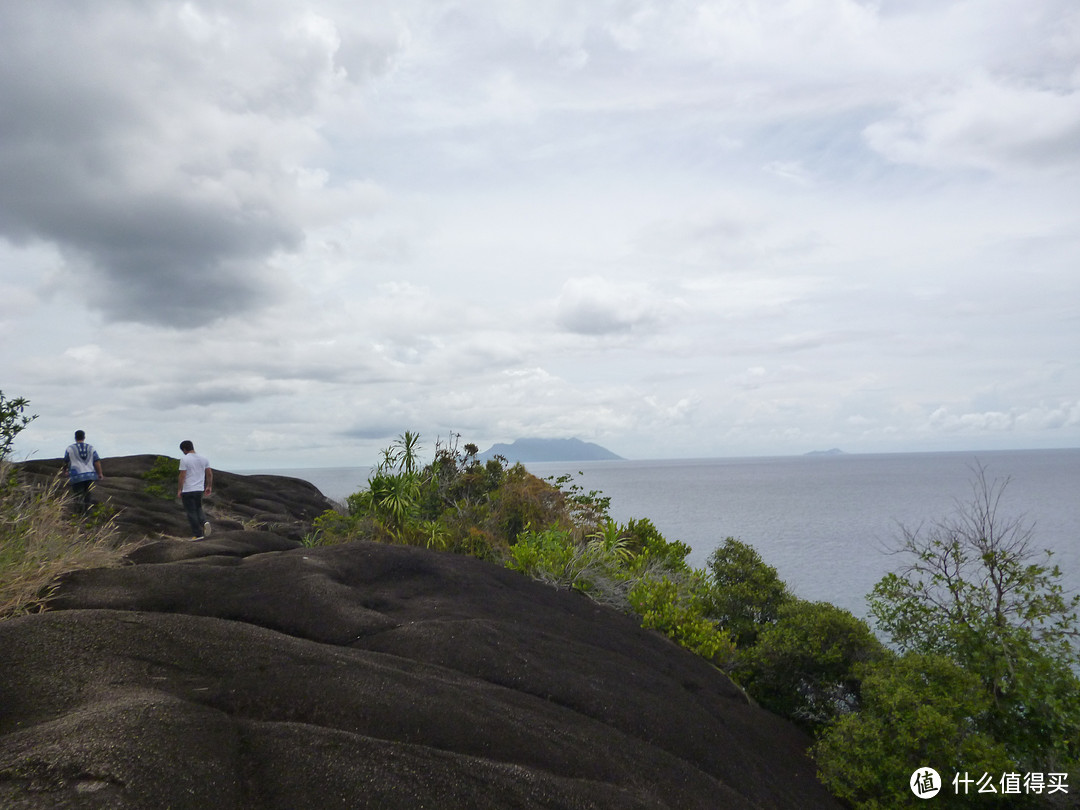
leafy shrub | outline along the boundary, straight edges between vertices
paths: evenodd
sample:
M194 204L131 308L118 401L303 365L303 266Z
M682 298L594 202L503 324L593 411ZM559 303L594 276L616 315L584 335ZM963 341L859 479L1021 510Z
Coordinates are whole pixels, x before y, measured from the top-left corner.
M829 603L791 599L780 606L775 623L762 627L754 645L740 654L735 672L747 691L765 707L812 730L821 728L845 713L859 709L861 666L885 656L885 650L867 624L850 613Z
M313 546L331 545L362 540L378 540L391 543L393 539L374 519L362 515L344 514L335 510L328 510L315 518L312 525L312 531L306 540L306 544Z
M903 529L899 551L910 561L903 571L885 576L875 587L870 598L871 612L880 627L901 651L943 655L979 679L991 702L980 720L980 729L1005 746L1014 760L1030 771L1049 771L1080 759L1080 682L1076 675L1080 654L1074 640L1080 635L1080 596L1066 597L1060 583L1060 570L1032 547L1033 527L1020 518L1007 515L1001 507L1008 480L989 481L984 467L975 468L970 501L958 503L954 513L922 529Z
M753 645L762 629L777 622L781 606L792 598L785 584L779 577L775 568L766 564L751 546L729 537L708 557L707 566L712 582L708 610L709 614L728 630L739 647L748 647Z
M563 493L565 498L568 514L575 525L582 526L596 526L603 522L607 515L610 504L610 497L605 496L599 491L595 490L587 491L580 485L575 482L572 475L566 474L546 479L552 488ZM579 470L578 475L583 475Z
M1002 745L978 729L977 720L990 709L990 699L977 677L943 656L910 653L902 657L888 656L867 668L862 679L862 703L860 711L843 716L827 730L812 749L823 783L837 796L860 810L925 807L926 802L912 793L908 786L912 772L933 763L977 773L1004 774L1015 770L1015 764ZM964 806L970 797L941 794L933 802L948 806Z
M156 497L170 500L174 498L179 474L179 460L164 456L157 456L151 468L141 476L147 482L144 486L144 491Z
M556 587L563 587L583 592L598 602L626 611L630 608L629 593L635 582L627 566L627 559L621 546L606 544L603 539L577 540L572 531L554 526L540 532L530 530L521 534L510 548L506 565L531 577Z
M570 531L576 524L570 511L567 496L557 488L531 474L519 463L507 470L498 487L490 491L486 510L475 510L472 515L473 519L508 544L516 542L518 537L531 527L556 527Z
M468 444L460 451L455 438L446 444L437 442L434 461L422 467L417 456L419 435L407 431L383 452L383 461L373 470L365 490L347 496L345 514L330 512L317 519L318 542L325 544L362 539L418 545L441 550L473 554L487 558L505 551L529 525L571 528L566 495L532 475L520 463L508 469L504 458L479 462L475 445Z
M642 626L662 632L684 647L719 666L726 667L733 659L735 647L729 635L705 615L707 587L698 574L685 577L665 576L643 578L636 582L629 595L631 607L642 619Z
M5 461L10 454L16 436L30 424L38 416L25 414L29 402L23 398L7 399L0 390L0 462Z
M630 562L632 569L639 570L652 566L674 572L689 571L686 560L692 549L682 541L667 541L649 519L630 519L621 530L626 539L626 547L633 552Z
M530 530L520 534L510 551L506 566L555 587L571 588L582 585L581 576L583 567L577 547L568 531L556 528L551 528L539 532Z

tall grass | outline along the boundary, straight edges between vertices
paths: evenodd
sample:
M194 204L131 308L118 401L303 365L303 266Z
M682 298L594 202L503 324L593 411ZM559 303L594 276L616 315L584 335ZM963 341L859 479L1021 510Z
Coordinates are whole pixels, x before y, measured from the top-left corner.
M133 545L120 543L114 518L96 515L82 521L72 517L72 500L63 480L57 478L44 485L35 485L17 481L10 464L0 462L0 620L44 609L46 601L56 588L56 577L77 569L118 566Z

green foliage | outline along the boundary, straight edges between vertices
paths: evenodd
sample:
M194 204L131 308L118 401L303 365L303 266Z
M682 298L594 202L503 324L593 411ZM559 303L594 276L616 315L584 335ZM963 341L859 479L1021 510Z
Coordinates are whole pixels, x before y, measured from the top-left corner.
M1031 547L1033 529L1021 519L1004 515L1000 503L1009 480L988 482L984 468L978 468L972 486L972 500L958 505L955 513L924 530L904 530L900 551L911 560L899 574L889 574L876 585L870 597L871 613L898 650L945 656L979 679L991 702L980 720L980 729L1004 745L1017 763L1032 770L1052 769L1080 757L1080 685L1074 670L1080 662L1076 645L1080 596L1066 598L1060 584L1060 570Z
M452 435L448 443L436 442L434 461L424 469L425 481L422 512L430 518L451 509L459 513L468 512L483 504L490 494L502 484L506 473L506 459L500 456L481 463L477 457L479 451L475 444L468 443L460 450L458 446L458 436Z
M481 463L474 443L459 448L457 435L446 443L436 442L434 459L428 465L420 465L418 433L406 432L384 451L381 463L372 471L367 488L346 498L346 514L328 512L315 521L319 542L325 544L363 539L419 545L439 550L467 553L487 558L501 555L529 525L571 527L564 493L528 473L521 464L507 469L505 459L497 458Z
M700 572L691 572L684 566L685 545L666 543L655 528L645 522L635 526L636 533L608 519L602 530L579 541L571 530L556 528L522 533L510 550L507 566L550 585L581 591L597 601L640 616L643 626L664 633L683 646L718 665L729 664L735 648L727 634L704 613L708 602L708 582ZM635 537L648 537L635 553L632 542Z
M629 592L637 581L628 565L627 550L620 539L617 525L606 542L602 536L578 541L573 531L555 526L542 531L526 530L510 548L506 566L554 586L581 591L597 601L622 610L630 609Z
M944 656L909 653L900 658L891 655L868 667L862 682L861 711L842 716L823 735L812 750L822 781L835 795L861 810L879 810L926 806L926 802L912 793L908 785L912 773L918 768L936 764L939 770L953 768L979 774L999 774L1015 771L1015 764L1001 745L979 730L976 720L988 711L991 702L979 679ZM971 797L953 795L948 788L932 800L934 806L965 806ZM979 796L980 802L993 805L993 797Z
M509 544L515 543L521 533L533 527L553 527L573 531L577 526L574 516L569 508L565 493L529 473L523 465L516 464L503 473L499 484L486 494L486 503L481 507L459 512L461 517L482 527L502 542Z
M708 610L710 615L728 630L739 647L753 646L761 629L776 623L781 606L791 598L786 586L779 577L775 568L764 563L759 554L751 546L729 537L708 557L707 566L713 583Z
M564 475L547 479L554 487L564 493L568 506L569 511L575 524L586 526L599 524L607 515L610 505L610 497L604 495L598 490L585 491L583 487L575 482L571 474ZM579 476L584 474L579 470Z
M732 673L763 706L811 730L820 729L859 707L861 665L884 656L884 649L867 624L846 611L824 602L814 603L793 597L773 566L768 566L751 546L729 537L709 557L706 565L710 583L705 612L730 634L738 650L730 667Z
M634 571L640 571L647 567L656 567L674 572L690 571L685 560L692 550L688 545L680 541L667 541L649 519L630 519L621 531L626 538L626 547L633 552L629 562Z
M841 715L859 709L861 666L885 656L885 651L866 623L846 611L829 603L790 599L779 608L775 622L761 628L755 644L740 654L735 673L748 692L764 706L812 730L820 729Z
M141 476L146 482L143 489L146 493L160 498L172 500L175 495L179 471L179 460L164 456L157 456L150 470Z
M1031 547L1033 528L1021 519L1005 515L1001 507L1008 480L989 482L984 468L977 467L972 484L972 497L946 518L912 531L903 527L898 551L908 560L904 568L881 579L870 595L871 614L901 654L875 658L855 673L862 676L858 711L840 716L825 728L813 751L823 782L838 796L861 810L923 806L906 785L915 768L932 765L979 774L1075 772L1080 754L1080 683L1076 674L1077 598L1066 598L1059 583L1060 571ZM966 806L970 798L945 790L932 801L944 806ZM983 794L981 803L993 804L993 798ZM1048 795L1030 802L1053 801Z
M305 545L313 546L332 545L360 540L384 540L391 543L392 539L387 532L384 537L377 536L380 532L380 528L372 518L361 515L343 514L335 510L328 510L313 520L312 530L305 540Z
M542 531L527 531L522 533L510 549L507 567L554 586L588 590L593 583L583 577L586 564L579 545L575 543L569 530L550 528Z
M383 459L369 477L367 491L348 497L349 513L357 517L370 515L378 519L392 536L403 540L407 524L419 515L422 479L418 465L417 451L420 438L418 434L406 430L383 454Z
M631 537L625 532L624 528L608 517L601 528L586 537L588 547L594 554L613 557L623 563L627 563L634 558L635 554L630 544Z
M681 645L721 667L728 666L734 657L735 647L728 633L706 616L708 586L700 572L687 576L667 576L643 578L636 582L629 594L630 605L634 611L642 617L642 626L663 632Z
M28 400L21 398L7 399L0 390L0 462L5 461L10 454L16 436L30 424L38 415L27 415L25 412L29 404Z

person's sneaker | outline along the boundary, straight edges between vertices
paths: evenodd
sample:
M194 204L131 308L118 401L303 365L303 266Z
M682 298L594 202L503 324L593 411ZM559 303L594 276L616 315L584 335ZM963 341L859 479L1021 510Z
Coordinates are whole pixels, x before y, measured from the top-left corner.
M207 521L204 525L204 537L210 536L211 532L211 524Z

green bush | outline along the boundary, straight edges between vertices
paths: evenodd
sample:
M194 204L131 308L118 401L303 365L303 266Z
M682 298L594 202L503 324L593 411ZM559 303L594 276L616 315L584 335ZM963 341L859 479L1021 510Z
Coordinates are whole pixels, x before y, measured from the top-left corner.
M553 526L540 532L529 530L521 534L510 548L506 566L553 586L577 590L586 594L596 601L623 611L630 610L629 593L636 581L630 570L626 549L618 538L594 537L578 541L571 530Z
M829 603L792 599L781 605L775 622L761 629L753 646L740 652L735 673L748 692L765 707L811 730L820 729L843 714L859 709L861 666L882 658L887 653L867 624L850 613Z
M514 570L557 587L588 589L589 583L582 579L584 565L579 548L568 531L556 528L550 528L539 532L530 530L522 533L510 548L506 566Z
M419 435L407 431L384 451L382 462L372 471L367 488L347 497L344 516L331 511L317 520L317 541L323 544L363 539L419 545L439 550L467 553L489 558L501 556L529 526L574 528L566 494L532 475L520 464L507 468L505 459L496 458L482 463L476 458L477 446L470 444L459 450L456 439L436 443L435 460L421 467L418 456Z
M6 461L11 452L15 437L31 423L38 416L25 414L29 403L25 398L7 399L0 390L0 462Z
M685 558L691 553L691 547L680 541L667 541L649 519L631 519L619 530L626 539L626 546L633 554L629 561L633 570L640 571L648 567L654 567L673 572L685 572L690 570Z
M970 501L958 503L955 513L918 530L903 529L899 550L909 562L899 574L889 574L876 585L870 597L871 613L892 642L900 651L944 655L979 680L991 703L980 719L980 729L1004 746L1016 762L1029 771L1053 771L1080 760L1080 653L1075 642L1080 630L1077 618L1080 596L1066 597L1060 583L1060 569L1049 564L1049 558L1032 547L1033 527L1020 518L1007 516L1002 507L1008 480L989 481L984 468L976 468Z
M179 460L164 456L157 456L150 470L142 475L145 492L156 497L171 500L175 497L179 472Z
M708 614L729 631L738 646L742 648L753 646L761 630L777 622L781 607L792 598L786 586L779 577L775 568L766 564L752 547L729 536L708 558L707 567L712 583L708 609Z
M721 667L727 667L734 658L735 647L728 633L705 615L707 600L707 586L702 580L700 574L692 574L686 577L664 576L657 578L643 578L636 582L629 594L630 606L641 618L644 627L660 631L691 651Z
M929 806L925 800L915 796L909 788L910 777L919 767L936 767L948 783L950 772L964 770L977 776L986 773L997 775L1015 771L1015 763L1000 743L978 729L978 720L990 709L990 699L978 678L943 656L910 653L902 657L889 656L867 667L861 682L862 698L860 711L842 717L826 731L812 749L822 782L837 796L860 810L886 810ZM933 806L969 806L971 796L956 795L947 784L944 791L932 800ZM993 796L979 796L979 804L995 805Z

